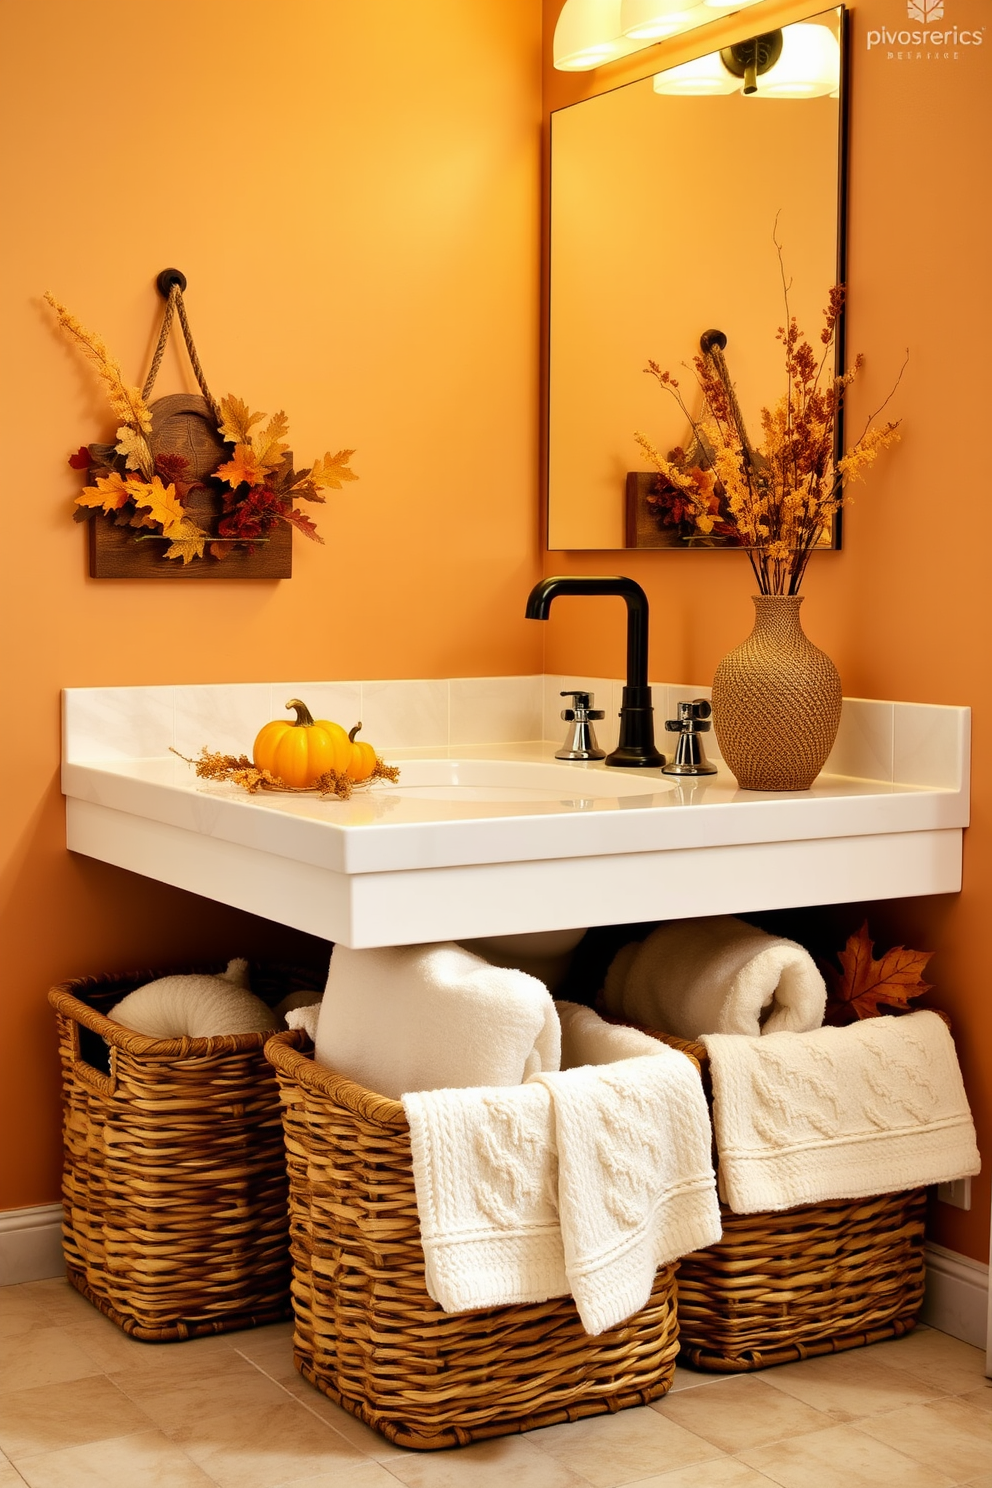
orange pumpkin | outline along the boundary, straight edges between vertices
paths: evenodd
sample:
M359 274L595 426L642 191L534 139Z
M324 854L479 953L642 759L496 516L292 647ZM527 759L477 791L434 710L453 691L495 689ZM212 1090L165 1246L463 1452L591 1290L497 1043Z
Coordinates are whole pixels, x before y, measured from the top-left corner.
M346 735L351 745L351 756L346 766L346 774L354 783L360 783L369 779L375 770L377 760L376 751L372 745L355 737L362 726L361 721Z
M297 698L286 703L286 708L296 710L296 720L274 720L263 726L255 740L253 748L253 762L258 769L265 769L291 787L304 788L311 786L322 775L332 770L339 774L346 773L351 762L354 747L347 732L339 725L327 720L314 720L307 706Z

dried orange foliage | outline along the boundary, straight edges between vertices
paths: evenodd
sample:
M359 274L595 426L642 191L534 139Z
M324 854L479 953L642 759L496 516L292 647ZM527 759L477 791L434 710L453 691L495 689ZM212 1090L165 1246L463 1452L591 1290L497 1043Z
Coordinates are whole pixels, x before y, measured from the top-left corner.
M265 788L283 791L293 790L281 778L264 769L257 768L247 755L236 756L210 751L204 746L195 760L185 756L176 749L170 750L187 763L193 766L198 777L232 783L253 794ZM324 798L333 796L343 800L352 796L353 782L345 775L331 770L320 776L312 787ZM394 783L399 779L399 768L387 765L379 756L369 780L381 779Z
M894 947L877 959L873 955L874 945L865 922L857 933L850 936L844 949L838 953L841 971L826 964L823 969L828 989L828 1001L825 1022L835 1026L842 1026L864 1018L877 1016L885 1008L908 1012L910 1000L931 990L931 986L922 980L922 974L933 953L913 950L900 946Z
M880 452L898 439L898 421L874 422L890 399L871 415L858 439L840 456L837 448L838 428L848 389L864 364L860 354L842 375L832 375L845 289L839 284L830 291L817 350L807 339L791 312L781 244L773 233L782 272L785 323L775 332L783 350L785 391L775 404L761 409L762 442L751 441L722 348L714 342L691 362L702 410L694 414L675 377L651 359L645 369L675 401L691 429L693 439L663 455L642 432L634 436L658 474L655 493L647 501L662 527L675 528L684 540L710 545L716 537L746 550L761 594L797 594L811 553L828 539L836 514L852 500L843 483L863 478Z

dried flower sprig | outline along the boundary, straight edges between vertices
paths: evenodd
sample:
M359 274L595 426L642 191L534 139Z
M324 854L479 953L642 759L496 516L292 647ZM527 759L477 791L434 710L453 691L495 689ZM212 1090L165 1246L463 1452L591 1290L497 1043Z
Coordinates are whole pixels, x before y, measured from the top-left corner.
M126 383L120 364L111 355L103 340L82 325L49 291L43 296L56 312L60 326L93 364L106 385L112 410L125 424L145 434L151 431L151 415L139 389Z
M281 778L258 766L246 755L237 756L211 751L204 745L196 758L190 758L170 746L170 751L193 767L198 778L235 784L252 795L265 788L282 791L293 791ZM350 799L355 783L345 774L330 770L318 777L309 789L315 789L322 798L335 797L342 800ZM399 767L388 765L378 756L369 780L383 779L394 784L399 780Z
M829 531L838 511L852 500L843 482L862 478L880 452L898 439L898 421L875 422L900 383L905 363L884 403L870 416L860 437L840 456L836 436L846 393L865 362L861 354L841 376L829 376L844 299L843 285L831 289L820 335L822 349L817 355L791 313L781 245L773 235L781 268L786 322L775 334L783 346L786 389L779 401L759 412L763 439L757 447L750 440L722 348L711 340L693 360L692 369L702 402L702 413L692 414L676 379L652 360L645 369L676 402L692 429L693 443L689 454L679 447L663 457L642 433L634 437L659 474L659 494L655 499L661 520L689 534L721 536L746 550L761 594L797 594L811 554Z

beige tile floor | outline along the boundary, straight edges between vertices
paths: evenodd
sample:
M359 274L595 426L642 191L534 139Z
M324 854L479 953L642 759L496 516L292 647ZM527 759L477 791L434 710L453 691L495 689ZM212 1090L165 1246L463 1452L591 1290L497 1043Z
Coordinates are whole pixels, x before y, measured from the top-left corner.
M646 1488L953 1488L992 1488L992 1391L978 1350L931 1329L862 1350L737 1377L709 1376L679 1369L671 1394L648 1407L428 1455L397 1449L329 1402L293 1371L289 1325L172 1345L148 1346L128 1339L59 1279L0 1289L0 1488L289 1488Z

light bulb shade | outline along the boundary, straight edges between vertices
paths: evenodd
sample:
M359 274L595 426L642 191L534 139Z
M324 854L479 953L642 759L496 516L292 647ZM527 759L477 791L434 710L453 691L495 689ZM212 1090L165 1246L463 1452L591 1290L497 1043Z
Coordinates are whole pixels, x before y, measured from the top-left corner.
M757 91L749 96L755 98L810 98L837 93L840 76L840 49L838 40L826 26L809 23L797 23L784 28L782 53L779 59L767 73L759 77Z
M566 0L555 29L553 47L553 66L559 70L589 70L626 54L637 47L622 36L620 22L621 0Z
M702 0L621 0L621 30L623 35L631 40L646 41L663 38L699 23L703 20Z
M655 93L673 96L703 96L729 94L741 88L741 80L727 71L718 53L713 53L675 67L654 76L653 87Z

